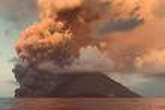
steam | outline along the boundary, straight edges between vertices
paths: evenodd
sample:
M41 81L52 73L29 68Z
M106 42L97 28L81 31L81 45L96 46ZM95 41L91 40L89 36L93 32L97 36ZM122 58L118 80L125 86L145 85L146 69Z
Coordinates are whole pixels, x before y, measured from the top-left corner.
M82 48L80 51L80 55L79 59L75 60L75 62L73 62L73 64L68 67L65 68L68 70L74 70L72 69L79 71L95 71L110 72L113 70L114 70L114 64L113 60L107 57L106 54L107 53L101 53L100 49L99 51L97 47L88 47L86 48Z

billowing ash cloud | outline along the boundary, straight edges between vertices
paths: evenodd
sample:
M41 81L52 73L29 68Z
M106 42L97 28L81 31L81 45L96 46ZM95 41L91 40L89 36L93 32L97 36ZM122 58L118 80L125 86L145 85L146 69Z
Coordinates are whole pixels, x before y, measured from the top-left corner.
M95 37L97 32L100 28L103 28L102 34L100 34L100 38L108 29L108 33L127 30L131 30L143 23L143 16L139 15L139 10L140 12L139 5L135 2L128 2L124 3L119 0L118 1L104 0L97 1L93 0L87 1L89 0L74 0L72 1L66 0L60 1L62 0L40 0L38 1L40 12L40 22L37 24L35 24L28 28L22 33L20 38L17 43L16 48L17 53L19 58L23 60L23 62L27 62L30 64L36 64L34 65L40 64L43 62L53 62L50 63L60 67L64 67L66 65L70 65L77 59L81 56L80 49L88 47L98 47L98 50L102 48L99 48L102 43L102 39L100 41ZM129 9L127 5L131 7ZM106 25L108 21L108 26Z
M69 69L73 66L75 68L75 64L80 64L76 68L84 67L87 65L91 65L91 68L97 67L92 61L87 63L82 62L82 56L90 57L86 53L89 49L98 51L105 54L100 54L95 58L97 59L99 55L106 59L94 63L96 64L103 64L100 62L109 61L106 65L108 64L113 65L112 68L108 68L109 70L120 71L128 71L136 69L136 60L139 56L143 56L144 52L148 51L148 48L163 47L164 38L162 36L164 31L161 31L164 24L157 18L160 16L155 16L155 12L157 14L162 13L160 9L158 9L158 2L154 0L125 0L123 3L123 0L101 0L97 1L93 0L62 0L38 0L38 5L40 12L40 21L36 24L29 27L22 33L20 38L17 43L16 49L19 59L23 60L26 65L30 64L34 64L38 67L41 68L46 65L48 65L47 67L55 68L56 69L60 67L64 68L70 66ZM29 4L34 3L31 7L36 7L34 1L29 1ZM92 53L97 54L97 52L95 51Z
M37 0L40 13L40 20L36 23L24 30L20 36L15 48L18 56L18 64L14 70L16 78L20 84L25 83L26 86L23 86L15 93L21 95L24 93L35 93L28 87L35 88L39 87L34 82L39 78L42 83L44 80L51 84L53 81L53 86L59 78L52 78L53 73L69 73L69 71L89 71L98 71L105 72L109 71L113 72L117 72L141 70L145 67L148 62L148 58L150 59L146 53L149 49L153 50L153 48L164 46L164 37L162 37L162 31L161 25L163 27L162 23L156 24L159 20L154 16L153 9L155 0L86 0ZM38 84L42 87L49 93L53 91L55 87L52 88ZM162 38L160 39L156 39L159 35ZM41 96L43 91L38 91ZM61 82L65 81L60 79ZM152 63L152 61L148 63Z

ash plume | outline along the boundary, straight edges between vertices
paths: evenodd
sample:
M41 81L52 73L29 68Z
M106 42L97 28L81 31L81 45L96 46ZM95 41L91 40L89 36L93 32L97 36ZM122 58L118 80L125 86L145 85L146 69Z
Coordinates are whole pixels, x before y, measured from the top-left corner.
M152 45L155 49L156 42L154 45L155 39L154 32L149 33L151 28L160 26L155 24L156 19L152 11L155 0L80 0L38 0L39 17L39 21L24 30L21 34L16 44L16 49L18 60L18 62L13 71L17 80L20 84L20 88L16 90L16 96L54 96L54 93L61 93L61 88L63 92L62 94L66 94L63 88L67 83L70 84L74 80L70 75L63 77L67 74L72 73L85 73L83 71L89 71L86 73L93 73L90 71L111 72L132 72L145 67L143 63L141 64L138 59L145 61L146 57L142 57L148 52L148 48L152 48L150 44L152 41ZM159 33L160 27L159 29L153 29ZM71 94L73 93L69 85L68 90L71 90ZM162 44L159 40L156 44ZM36 85L35 83L37 79L38 83ZM66 95L70 95L70 93Z
M22 33L20 38L17 43L16 47L16 51L20 59L24 62L26 62L31 65L35 64L36 65L47 62L51 62L55 67L60 67L64 68L67 65L72 65L76 59L79 59L81 55L80 50L87 47L96 48L100 51L104 50L100 47L104 42L104 38L102 41L102 36L106 33L116 32L118 31L120 32L124 30L131 30L135 27L137 27L141 24L143 24L143 16L139 15L140 7L137 2L128 2L129 0L125 3L119 0L118 1L108 0L101 0L97 1L93 0L87 1L89 0L62 0L64 1L59 0L53 1L55 0L38 0L39 7L40 11L40 19L39 23L34 24L28 28ZM99 36L101 40L96 38L97 34L102 28L104 30ZM107 28L107 21L110 24ZM127 7L129 4L130 8Z
M39 68L44 68L44 66L53 68L49 70L55 70L61 68L60 70L66 68L80 68L87 67L87 65L92 65L90 69L95 67L99 67L97 65L104 65L106 71L131 71L137 69L136 64L136 59L141 56L147 51L151 48L163 47L164 38L162 36L164 31L161 31L164 25L156 15L161 14L163 17L162 10L158 8L159 5L157 1L153 0L125 0L123 3L123 0L76 0L71 1L69 0L55 0L37 0L38 6L40 12L40 20L35 24L29 27L21 34L16 46L16 49L18 57L26 65L34 65ZM92 53L99 56L94 57L96 58L101 57L105 60L100 60L95 62L93 61L86 63L82 62L82 56L89 57L88 53L85 52L91 49L92 50L97 50ZM108 61L111 66L107 67L107 63L103 64L104 61ZM98 55L98 52L103 53ZM156 36L155 33L159 33ZM74 66L79 64L79 66ZM149 44L152 42L152 45Z

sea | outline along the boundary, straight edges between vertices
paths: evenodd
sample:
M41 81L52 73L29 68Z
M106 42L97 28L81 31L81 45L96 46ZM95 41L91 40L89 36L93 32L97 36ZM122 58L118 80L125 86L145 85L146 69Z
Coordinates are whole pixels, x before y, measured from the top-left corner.
M40 98L36 99L32 98L24 99L17 99L5 98L1 98L0 101L0 110L165 110L165 98L65 98Z
M10 110L11 108L12 103L13 99L14 98L0 98L0 110Z

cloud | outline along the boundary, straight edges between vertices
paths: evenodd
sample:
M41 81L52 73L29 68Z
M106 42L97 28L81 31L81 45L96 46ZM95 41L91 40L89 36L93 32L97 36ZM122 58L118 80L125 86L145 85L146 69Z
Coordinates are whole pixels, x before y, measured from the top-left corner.
M165 64L165 50L164 48L162 49L153 49L144 53L143 55L136 58L136 63L135 61L136 65L137 69L138 69L144 72L153 73L163 73L165 70L164 68Z
M118 32L130 31L134 29L140 25L144 24L144 20L143 19L139 19L135 17L134 18L126 19L122 19L116 20L112 22L112 21L106 23L103 27L103 28L100 29L98 33L102 35L103 34L110 33L108 34Z
M48 0L39 0L45 2L40 4L41 11L40 14L49 15L47 16L43 16L42 20L39 24L35 24L27 29L24 33L23 37L21 37L20 42L21 45L17 47L18 57L19 55L23 58L27 58L28 60L32 60L31 56L35 55L34 60L38 59L45 60L48 58L55 60L54 55L58 54L56 58L61 60L57 64L60 64L62 60L66 61L68 58L72 62L74 58L76 59L82 55L80 52L81 48L83 48L93 44L98 46L103 41L107 45L104 45L102 50L109 54L109 59L113 59L113 61L119 69L115 69L121 71L122 69L126 70L130 70L134 69L134 62L139 55L143 55L143 52L148 50L148 48L155 48L164 46L164 39L163 35L165 35L163 28L165 25L164 21L155 19L153 11L157 6L158 1L152 0L125 0L123 3L123 0L109 0L111 1L108 7L104 5L99 2L91 0L88 4L88 1L80 5L75 1L76 5L68 0L64 1L58 1L62 5L58 7L57 12L54 12L54 8L56 9L57 2L54 2L54 0L49 0L55 4L49 6ZM57 36L57 33L53 33L52 30L60 33L59 35L64 36L63 31L70 32L67 34L71 35L68 44L70 49L65 49L68 51L63 51L64 48L54 49L57 46L55 41L59 41ZM93 30L99 35L99 40L94 38L91 34ZM58 21L51 21L49 26L49 21L46 17L59 18ZM53 26L54 22L57 22L58 26L57 25ZM65 23L64 20L69 21L69 24ZM49 29L51 33L47 33L47 29ZM65 28L62 32L58 30ZM45 35L47 39L47 40L41 35ZM109 34L105 37L104 39L104 34ZM63 52L68 52L67 54L63 54ZM63 56L67 58L60 59ZM68 2L72 4L68 5ZM99 7L96 10L97 5ZM76 8L80 6L82 8ZM113 35L112 33L118 33ZM67 26L72 27L71 29ZM51 37L55 35L56 37ZM61 40L62 42L66 40ZM71 55L76 54L73 56ZM33 31L33 33L30 32Z
M157 3L152 11L154 16L156 16L158 19L163 18L165 17L165 9L164 11L165 1L163 0L158 0Z

